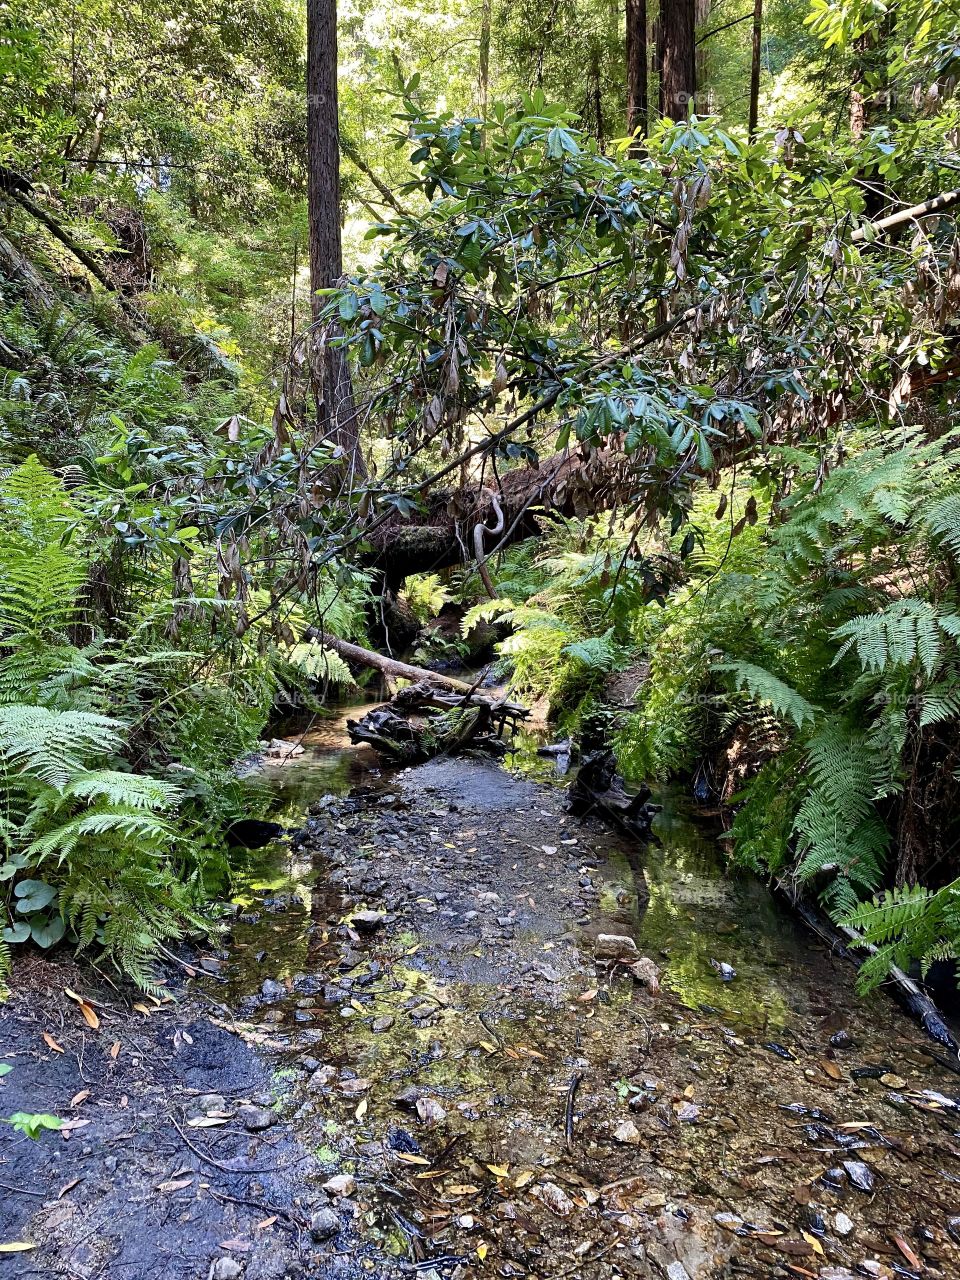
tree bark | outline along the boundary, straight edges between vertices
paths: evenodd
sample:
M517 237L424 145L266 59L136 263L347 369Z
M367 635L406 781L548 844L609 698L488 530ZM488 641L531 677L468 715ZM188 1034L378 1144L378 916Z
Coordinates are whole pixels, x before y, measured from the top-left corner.
M760 82L762 39L762 12L763 0L754 0L752 32L752 47L748 121L748 139L751 143L756 137L758 123L759 90Z
M337 22L337 0L307 0L307 76L308 204L312 314L317 321L324 303L315 291L335 286L343 275L340 202ZM323 398L324 426L337 445L349 456L354 474L367 475L359 445L359 423L349 365L344 351L326 344L323 354Z
M321 637L318 632L317 637L325 647L339 654L345 661L373 668L387 675L412 680L416 682L425 681L443 685L463 693L469 693L474 686L443 673L435 672L399 661L340 639L325 632Z
M686 120L696 95L696 81L695 0L663 0L660 16L660 110L662 115L676 122Z
M630 150L632 155L642 154L643 149L642 141L648 134L648 75L647 8L646 0L626 0L626 54L627 76L627 130L630 135L636 135Z
M478 76L478 113L481 119L485 119L488 109L492 11L492 0L483 0L481 12L481 25L479 41Z

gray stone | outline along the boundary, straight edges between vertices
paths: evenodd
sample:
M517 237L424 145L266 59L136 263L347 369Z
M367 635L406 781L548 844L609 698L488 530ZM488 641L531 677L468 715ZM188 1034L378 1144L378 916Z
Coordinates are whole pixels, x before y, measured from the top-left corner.
M356 912L351 918L351 924L359 933L373 933L383 925L385 913L369 910Z
M310 1218L310 1232L314 1241L321 1242L329 1239L337 1234L340 1229L340 1220L338 1215L331 1207L319 1208Z
M323 1190L336 1197L346 1197L352 1195L356 1188L356 1182L353 1175L347 1173L335 1175L322 1184Z
M231 1257L224 1257L215 1260L211 1265L209 1272L209 1280L235 1280L243 1274L243 1265Z
M252 1106L242 1106L238 1113L238 1118L247 1130L251 1132L257 1132L265 1130L273 1126L277 1120L276 1114L268 1108Z
M595 942L595 954L599 959L638 961L641 957L633 939L625 935L599 934Z
M266 979L263 983L261 989L261 993L264 999L269 1000L276 1000L284 998L287 993L285 987L280 983L272 979Z

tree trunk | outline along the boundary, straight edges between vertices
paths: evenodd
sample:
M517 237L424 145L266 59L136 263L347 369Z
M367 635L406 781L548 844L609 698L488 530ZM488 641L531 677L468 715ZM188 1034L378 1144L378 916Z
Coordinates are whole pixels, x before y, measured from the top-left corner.
M336 0L307 0L307 78L308 205L312 312L316 321L324 304L315 291L335 286L343 274L340 208L337 22ZM343 350L326 345L323 354L323 409L325 430L350 459L354 474L367 474L359 447L359 423L348 360Z
M763 0L754 0L754 6L752 32L752 49L748 122L748 139L751 143L756 137L758 122L759 91L761 66L762 10Z
M686 120L696 94L696 62L695 17L696 0L663 0L660 16L660 110L662 115L676 122Z
M641 154L643 150L642 140L646 137L648 129L648 80L647 9L646 0L626 0L626 53L627 75L627 132L636 137L631 147L631 155Z
M386 656L353 644L327 633L315 633L315 637L327 648L339 654L345 661L373 668L387 675L411 680L415 682L426 681L446 686L462 693L469 693L474 686L443 673L430 671Z
M479 43L478 78L478 113L481 119L485 119L487 114L489 94L489 81L491 38L492 0L483 0L481 15L481 25Z

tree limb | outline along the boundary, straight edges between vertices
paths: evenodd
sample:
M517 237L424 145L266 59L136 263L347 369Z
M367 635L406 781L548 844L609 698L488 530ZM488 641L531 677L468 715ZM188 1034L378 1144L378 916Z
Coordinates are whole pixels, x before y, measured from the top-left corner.
M915 220L947 211L960 203L960 188L933 197L924 202L864 225L853 232L851 239L853 243L863 243L886 231Z

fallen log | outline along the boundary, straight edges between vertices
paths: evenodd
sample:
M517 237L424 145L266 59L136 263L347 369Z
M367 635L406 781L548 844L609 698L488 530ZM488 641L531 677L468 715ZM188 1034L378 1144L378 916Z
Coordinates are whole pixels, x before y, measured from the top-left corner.
M645 786L633 795L626 791L623 778L617 773L614 753L606 748L585 754L576 776L568 789L569 809L572 814L579 816L598 810L630 834L640 839L648 839L656 808L649 803L651 792Z
M463 693L469 693L472 686L466 682L439 672L435 672L394 659L340 639L327 633L316 632L315 636L325 647L339 654L345 661L378 670L389 676L420 682L443 685Z

